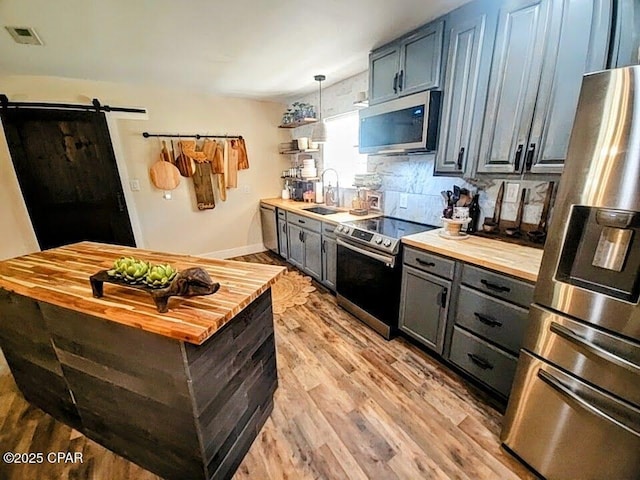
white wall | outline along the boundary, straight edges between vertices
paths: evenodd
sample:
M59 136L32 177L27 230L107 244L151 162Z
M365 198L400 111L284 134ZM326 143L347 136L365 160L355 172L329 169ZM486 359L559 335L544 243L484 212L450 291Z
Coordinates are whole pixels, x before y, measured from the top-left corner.
M260 198L278 196L281 189L280 173L288 164L287 159L278 154L278 143L286 140L289 136L278 127L285 105L242 99L206 96L185 91L48 77L22 76L0 76L0 91L14 101L35 101L89 103L92 98L98 98L102 104L145 108L148 112L148 120L118 119L112 121L116 129L114 137L116 155L120 154L119 162L130 213L139 220L140 248L197 255L228 256L263 250L258 206ZM144 139L141 134L145 131L156 133L240 134L246 139L250 168L239 172L239 189L228 190L227 202L216 201L216 209L203 211L197 210L192 180L183 177L171 200L164 200L161 192L150 183L148 168L157 160L161 145L159 139ZM0 260L39 250L22 197L4 136L4 131L0 134ZM132 193L127 182L132 179L139 179L141 190Z

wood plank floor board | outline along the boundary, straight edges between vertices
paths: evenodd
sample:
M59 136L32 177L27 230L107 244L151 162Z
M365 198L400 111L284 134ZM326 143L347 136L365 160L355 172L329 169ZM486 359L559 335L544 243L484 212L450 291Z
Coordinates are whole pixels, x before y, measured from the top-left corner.
M339 307L333 294L314 281L315 291L310 293L307 303L274 315L278 378L273 410L233 478L241 480L313 479L318 480L415 479L508 480L537 478L500 446L499 438L502 416L484 393L404 338L387 341ZM68 451L84 453L84 464L9 466L0 462L0 480L18 480L33 478L48 480L162 480L156 476L105 449L76 431L52 419L22 398L4 362L0 360L0 446L17 451ZM237 258L244 261L274 265L287 265L274 255L266 252Z

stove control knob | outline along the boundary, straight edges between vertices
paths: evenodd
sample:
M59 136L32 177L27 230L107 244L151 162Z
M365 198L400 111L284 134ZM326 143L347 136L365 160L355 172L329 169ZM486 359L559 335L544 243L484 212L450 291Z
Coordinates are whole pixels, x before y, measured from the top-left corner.
M392 242L390 241L392 240L387 239L383 241L385 242L383 243L385 247L390 247Z
M374 242L379 245L382 243L382 238L380 236L376 236L374 239Z
M350 227L346 226L344 228L344 232L348 234L349 234L351 230Z
M339 231L341 232L345 232L347 229L347 227L341 225L341 226L338 227Z

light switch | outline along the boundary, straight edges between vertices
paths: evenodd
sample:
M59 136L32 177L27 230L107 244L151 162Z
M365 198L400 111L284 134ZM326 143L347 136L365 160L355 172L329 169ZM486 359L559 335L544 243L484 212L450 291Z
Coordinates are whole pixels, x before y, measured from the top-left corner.
M140 191L140 183L138 179L133 179L129 181L131 191Z
M408 194L404 193L401 193L399 197L399 208L405 209L408 208Z
M518 200L519 184L517 183L507 183L506 187L505 196L505 202L516 203Z

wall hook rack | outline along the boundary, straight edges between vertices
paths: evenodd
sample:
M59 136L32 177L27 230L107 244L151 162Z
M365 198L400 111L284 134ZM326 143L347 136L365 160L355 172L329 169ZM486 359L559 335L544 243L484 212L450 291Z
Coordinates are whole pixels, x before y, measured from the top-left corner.
M175 138L193 138L197 139L208 138L222 138L240 139L244 138L240 135L212 135L190 134L160 134L145 132L141 133L144 138L154 137Z

